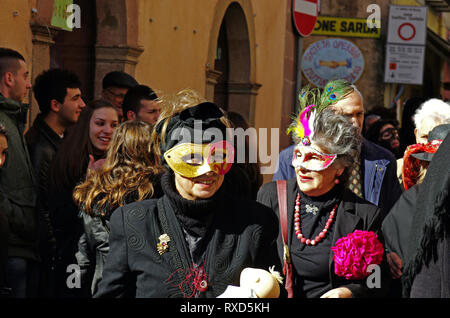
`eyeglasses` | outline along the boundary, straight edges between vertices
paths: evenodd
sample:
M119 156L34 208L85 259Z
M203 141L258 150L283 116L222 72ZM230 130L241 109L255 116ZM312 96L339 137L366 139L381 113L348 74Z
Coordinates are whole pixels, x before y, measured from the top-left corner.
M381 132L380 133L380 137L383 139L389 139L393 137L394 136L398 135L398 130L394 128L389 128Z
M105 90L107 91L116 98L121 98L122 100L125 96L125 94L121 93L118 94L114 92L108 88Z

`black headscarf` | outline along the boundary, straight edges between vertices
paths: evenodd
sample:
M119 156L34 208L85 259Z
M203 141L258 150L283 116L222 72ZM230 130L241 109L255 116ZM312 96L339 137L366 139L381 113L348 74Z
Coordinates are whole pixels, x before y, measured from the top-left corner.
M220 119L224 114L216 104L209 102L205 102L184 110L170 119L167 125L166 132L162 141L162 130L167 120L163 120L155 127L160 139L161 162L170 170L164 158L164 153L168 150L180 143L190 143L201 144L224 140L226 139L226 127Z

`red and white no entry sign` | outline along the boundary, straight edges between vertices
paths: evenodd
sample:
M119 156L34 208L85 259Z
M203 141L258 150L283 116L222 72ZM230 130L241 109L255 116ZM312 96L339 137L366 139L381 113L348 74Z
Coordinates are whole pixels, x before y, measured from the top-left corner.
M402 40L407 41L411 40L415 37L416 33L416 29L414 25L411 23L408 22L401 24L398 29L398 35Z
M318 0L292 0L293 8L293 15L294 23L298 32L301 36L305 37L310 35L314 29L317 20L318 10Z
M425 45L426 41L427 27L427 7L415 6L404 6L390 5L387 38L387 43L396 44L419 45Z

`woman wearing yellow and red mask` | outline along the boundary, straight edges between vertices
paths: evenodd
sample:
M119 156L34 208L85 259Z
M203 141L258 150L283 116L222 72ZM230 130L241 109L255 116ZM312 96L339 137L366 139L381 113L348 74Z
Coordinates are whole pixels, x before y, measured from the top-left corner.
M152 199L127 205L115 211L110 219L110 249L96 297L155 297L159 298L174 297L216 297L223 293L228 285L235 285L239 283L241 271L247 267L267 269L275 264L276 258L275 244L277 233L276 217L271 210L260 204L233 196L223 181L233 164L234 148L228 141L224 114L215 104L198 100L187 104L182 102L187 96L181 92L169 105L163 106L164 111L155 126L154 141L160 152L162 163L168 170L161 178L161 185L165 195L160 199Z

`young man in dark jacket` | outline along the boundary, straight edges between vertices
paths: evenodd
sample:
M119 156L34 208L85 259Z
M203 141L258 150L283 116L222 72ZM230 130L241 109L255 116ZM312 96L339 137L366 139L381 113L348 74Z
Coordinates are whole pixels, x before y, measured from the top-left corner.
M0 173L0 209L7 216L10 230L8 244L8 261L6 271L7 284L12 288L14 296L19 297L36 296L36 291L39 256L37 246L37 219L35 207L36 203L36 197L35 182L31 162L23 135L28 107L21 103L31 87L28 69L23 56L16 51L0 47L0 120L5 126L8 136L8 157Z
M48 205L48 178L53 158L64 136L66 129L78 121L82 109L86 106L81 96L81 83L77 75L70 71L61 69L50 69L37 76L33 89L40 111L31 127L25 135L26 140L35 175L38 191L37 209L40 222L40 249L42 261L41 272L40 296L52 296L51 269L51 262L56 244L50 220Z

